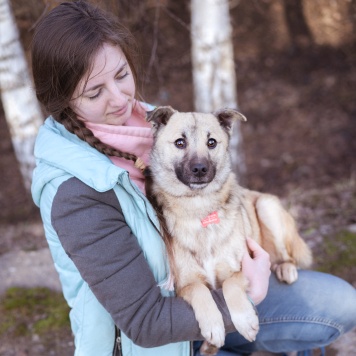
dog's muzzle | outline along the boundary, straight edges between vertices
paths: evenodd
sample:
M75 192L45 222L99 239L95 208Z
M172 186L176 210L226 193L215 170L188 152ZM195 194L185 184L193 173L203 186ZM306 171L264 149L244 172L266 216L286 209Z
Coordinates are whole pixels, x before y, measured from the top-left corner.
M175 166L175 172L178 179L184 184L188 186L192 189L196 189L203 188L208 184L214 179L216 170L214 165L209 159L205 158L197 159L199 158L195 158L190 160L186 160L185 162L181 162Z

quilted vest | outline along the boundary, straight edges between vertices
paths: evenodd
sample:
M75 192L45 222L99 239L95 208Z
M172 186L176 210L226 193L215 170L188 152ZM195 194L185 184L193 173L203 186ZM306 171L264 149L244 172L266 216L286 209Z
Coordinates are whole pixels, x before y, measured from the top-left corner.
M34 172L32 188L32 194L34 201L40 208L46 236L52 256L62 284L64 296L71 308L70 317L76 347L75 356L107 356L112 355L115 341L115 325L110 315L98 301L87 284L81 277L79 272L64 250L54 229L51 224L51 206L58 188L62 183L73 176L77 177L98 191L114 190L119 200L127 223L137 238L156 280L159 285L166 280L168 269L162 240L158 232L158 221L151 205L135 184L130 180L127 172L111 163L109 159L94 149L88 148L87 144L65 130L63 126L49 117L40 130L35 147L35 154L37 166ZM189 356L190 350L190 342L181 342L153 348L143 348L134 344L126 335L122 334L122 350L124 356ZM94 175L87 171L89 166L86 160L95 161L95 166L97 170L106 174ZM81 154L81 147L84 148L82 160L77 159L72 162L66 158L72 153L77 157ZM67 156L62 158L60 150L65 146ZM161 289L162 295L169 296L168 291Z

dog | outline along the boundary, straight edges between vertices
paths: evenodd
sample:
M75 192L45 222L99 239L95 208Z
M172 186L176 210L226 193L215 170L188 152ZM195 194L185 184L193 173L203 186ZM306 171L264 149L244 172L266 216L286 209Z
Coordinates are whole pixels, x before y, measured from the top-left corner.
M234 121L239 120L246 121L245 117L234 109L222 109L212 114L179 112L168 106L162 106L147 115L147 121L152 124L154 142L150 157L150 165L146 169L146 194L156 211L160 222L176 293L192 306L202 334L205 339L200 351L204 355L214 355L224 343L225 331L222 316L210 293L210 289L221 288L234 325L237 331L249 341L255 340L259 327L257 312L247 295L248 282L241 271L242 254L247 253L246 237L250 237L257 241L270 255L272 269L280 281L292 284L298 277L297 267L308 268L312 262L312 252L298 234L294 219L283 207L279 199L275 196L245 189L238 184L235 176L231 169L229 150L229 143Z

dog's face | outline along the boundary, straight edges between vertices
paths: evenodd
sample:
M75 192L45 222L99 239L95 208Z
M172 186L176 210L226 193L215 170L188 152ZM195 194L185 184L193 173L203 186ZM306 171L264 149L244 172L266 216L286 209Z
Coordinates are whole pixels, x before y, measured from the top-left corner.
M238 118L245 119L241 114L234 110L225 109L213 114L191 113L180 113L169 107L159 107L148 116L147 120L152 123L155 140L151 156L150 167L156 183L163 189L174 195L190 195L196 191L206 190L210 191L216 189L223 184L230 172L230 159L228 151L228 147L233 121Z

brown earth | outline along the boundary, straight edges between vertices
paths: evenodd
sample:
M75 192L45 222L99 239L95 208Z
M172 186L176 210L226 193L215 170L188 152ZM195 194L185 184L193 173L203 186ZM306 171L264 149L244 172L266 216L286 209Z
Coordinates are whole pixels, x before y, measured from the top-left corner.
M245 185L251 188L279 195L295 216L301 233L313 249L316 256L315 268L320 268L336 274L356 285L355 239L356 207L356 53L353 42L337 47L311 45L300 50L290 45L278 49L274 48L271 31L266 30L267 21L262 11L242 1L243 6L232 10L238 93L238 99L241 111L247 116L248 122L241 126L247 170ZM139 5L135 14L127 1L124 10L132 15L129 23L142 47L144 88L143 95L147 101L156 104L168 104L181 111L193 111L189 33L188 29L189 13L187 2L166 1L167 6L159 8ZM38 230L39 214L30 197L23 187L3 113L0 111L0 187L0 225L2 233L0 241L0 255L13 250L36 250L47 246L43 234ZM41 10L30 15L19 6L14 8L26 49L31 36L31 27ZM253 25L260 22L260 27Z

